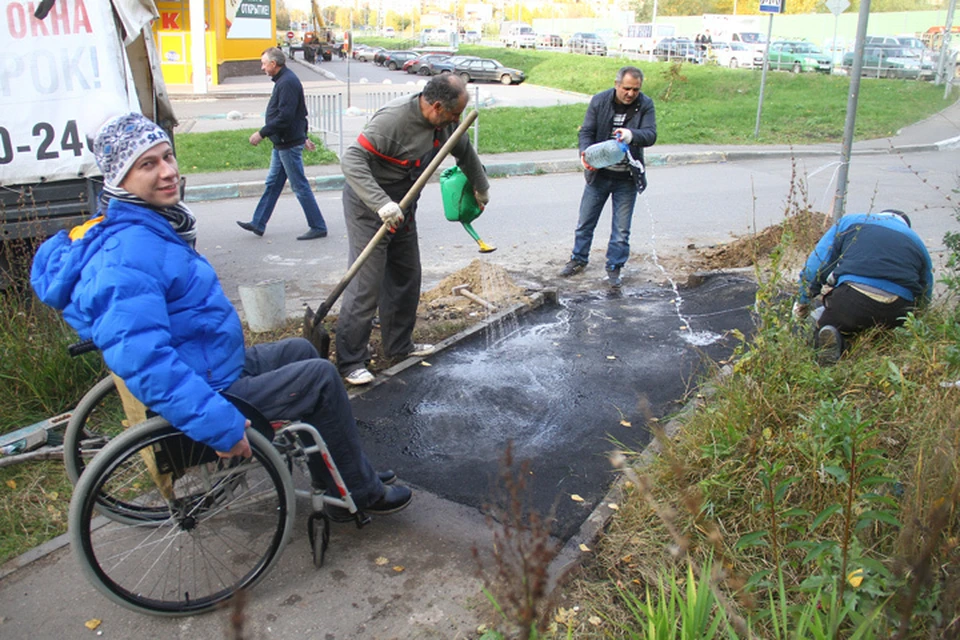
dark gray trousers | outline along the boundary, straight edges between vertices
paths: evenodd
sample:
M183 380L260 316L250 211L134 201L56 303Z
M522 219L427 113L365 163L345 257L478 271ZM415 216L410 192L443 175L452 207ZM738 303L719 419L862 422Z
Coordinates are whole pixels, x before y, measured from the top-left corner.
M421 286L421 268L418 239L415 221L407 219L395 233L388 233L345 289L336 329L336 351L337 367L343 376L364 365L370 357L368 346L373 320L379 307L380 328L384 353L388 357L405 355L414 349L412 334L415 326ZM382 224L379 216L365 205L347 184L343 190L343 206L349 245L349 265L353 263ZM398 202L406 190L398 188L399 196L386 190ZM415 203L412 212L403 212L409 219L416 208Z
M346 390L334 366L328 361L320 358L313 346L306 339L294 338L247 348L241 377L225 390L255 407L269 420L299 420L315 426L329 448L333 459L358 508L364 508L377 501L385 494L385 488L363 450ZM320 456L312 456L309 465L314 482L331 489L335 486Z

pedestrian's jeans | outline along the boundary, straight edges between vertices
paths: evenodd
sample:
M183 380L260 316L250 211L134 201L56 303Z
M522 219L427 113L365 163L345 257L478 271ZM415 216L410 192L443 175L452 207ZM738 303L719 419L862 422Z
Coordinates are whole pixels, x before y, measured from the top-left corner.
M265 190L255 210L252 223L258 230L264 231L286 182L288 178L291 186L303 210L310 229L321 231L328 230L304 171L302 155L304 145L298 145L284 149L273 149L268 173L265 180Z
M624 266L629 256L629 239L631 222L637 194L635 183L629 173L626 177L612 176L610 172L600 170L592 183L586 185L583 192L580 207L574 247L571 259L586 264L589 260L589 255L595 229L606 201L612 196L613 216L611 233L606 255L606 269L609 271Z
M256 407L267 420L301 420L314 426L329 448L333 459L358 508L365 508L383 497L385 490L363 449L347 393L334 365L321 358L309 342L301 338L293 338L271 343L255 345L246 349L244 366L240 377L226 391ZM333 481L319 455L312 455L308 462L315 485L324 486L336 494Z

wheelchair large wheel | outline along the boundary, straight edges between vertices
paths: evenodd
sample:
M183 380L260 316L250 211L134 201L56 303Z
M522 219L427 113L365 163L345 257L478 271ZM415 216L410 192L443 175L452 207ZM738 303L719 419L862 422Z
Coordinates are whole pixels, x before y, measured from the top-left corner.
M230 598L237 590L254 586L272 567L289 537L294 517L295 499L292 481L281 456L265 437L248 428L247 434L254 454L250 459L220 459L210 448L192 441L158 416L114 438L88 466L76 486L70 507L69 524L72 548L86 577L108 598L132 610L176 617L203 612ZM96 519L101 495L108 495L155 513L165 512L165 519Z
M75 485L87 464L111 439L123 432L125 416L120 397L116 390L116 385L112 376L106 376L86 393L72 413L64 434L64 462L69 479Z

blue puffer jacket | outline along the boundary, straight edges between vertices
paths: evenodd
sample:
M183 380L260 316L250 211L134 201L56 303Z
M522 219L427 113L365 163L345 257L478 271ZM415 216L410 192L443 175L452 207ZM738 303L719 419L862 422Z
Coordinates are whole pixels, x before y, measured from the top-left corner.
M243 437L245 419L219 392L239 377L244 361L243 333L239 317L224 293L211 265L178 237L168 222L150 209L112 199L102 222L71 232L62 231L41 246L33 262L31 282L41 301L63 312L65 320L85 339L91 338L103 354L107 366L124 380L136 398L192 438L226 452Z

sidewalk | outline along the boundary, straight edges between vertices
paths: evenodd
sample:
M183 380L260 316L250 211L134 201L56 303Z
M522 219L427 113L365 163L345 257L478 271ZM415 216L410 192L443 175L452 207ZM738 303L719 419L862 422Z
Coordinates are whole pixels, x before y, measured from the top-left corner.
M840 143L793 146L739 145L655 145L645 153L648 166L670 166L729 162L742 160L810 156L840 155ZM892 137L855 142L852 151L853 155L934 151L960 148L960 100L925 120L903 128ZM582 171L575 149L482 155L482 159L491 178ZM190 202L261 196L267 169L188 175L184 201ZM270 80L264 77L231 78L204 97L180 94L175 87L170 92L175 101L210 101L256 99L251 103L265 108L265 95L273 89ZM346 85L324 69L298 61L291 68L297 70L307 92L344 92ZM315 191L341 190L345 182L338 164L305 167L307 175ZM242 120L229 120L225 112L205 115L200 118L218 120L217 129L258 127L262 122L262 114L248 112ZM344 145L353 141L366 123L367 115L345 116L343 120ZM358 99L367 92L409 88L409 85L353 84L351 89ZM572 100L575 94L540 88L551 93L566 94ZM322 79L309 79L318 73L325 74ZM183 118L180 124L190 126L188 118ZM584 101L590 96L578 96Z

